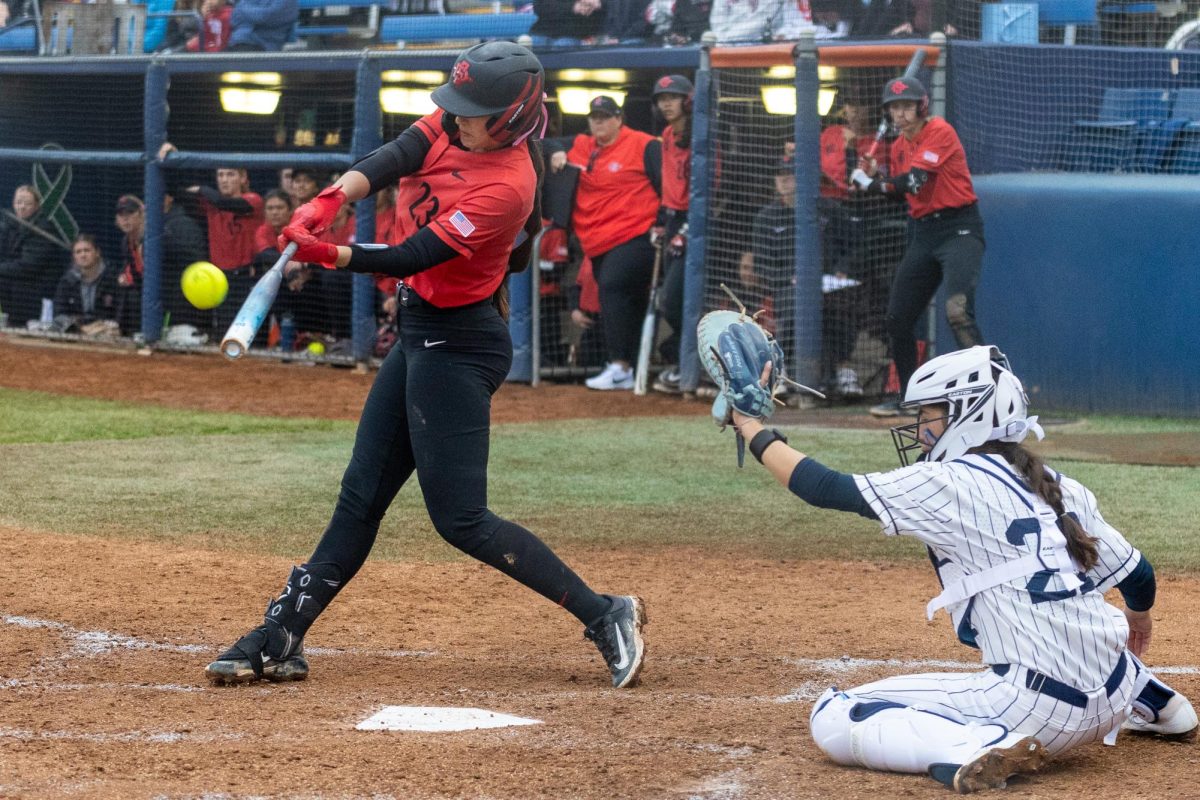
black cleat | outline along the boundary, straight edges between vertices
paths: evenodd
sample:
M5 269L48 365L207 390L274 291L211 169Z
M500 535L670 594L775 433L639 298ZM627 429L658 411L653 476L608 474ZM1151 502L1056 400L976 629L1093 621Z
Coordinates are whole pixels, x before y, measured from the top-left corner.
M277 626L281 640L285 646L280 650L285 654L280 658L273 658L267 651L270 637L268 626L264 624L252 630L205 668L205 674L215 685L229 685L253 682L262 679L274 682L299 681L307 678L309 666L303 655L303 640L293 641L291 635Z
M584 636L596 644L610 670L614 688L624 688L632 686L638 682L645 655L645 646L641 632L646 622L645 603L637 596L606 596L614 602L610 611L587 627Z

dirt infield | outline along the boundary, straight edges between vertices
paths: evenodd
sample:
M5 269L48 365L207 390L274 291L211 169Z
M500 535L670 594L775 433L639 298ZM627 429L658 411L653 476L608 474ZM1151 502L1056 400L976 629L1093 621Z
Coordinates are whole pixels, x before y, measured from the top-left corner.
M598 656L569 616L486 567L463 561L441 564L369 562L309 636L312 678L300 684L215 688L203 681L202 666L253 623L290 565L282 559L90 537L84 532L53 533L0 528L0 798L242 798L800 798L945 798L950 793L922 776L888 775L834 766L812 745L806 721L812 700L830 683L850 685L901 672L970 668L976 653L956 644L943 617L927 625L922 605L938 588L930 570L868 562L768 561L724 551L576 549L565 554L588 580L604 590L641 592L649 605L648 658L642 687L612 691ZM310 414L316 397L328 417L355 418L372 376L341 370L246 362L233 368L216 357L149 356L8 344L0 336L0 386L208 409ZM1092 744L1067 754L1034 779L1015 781L1007 797L1200 797L1200 748L1124 737L1115 749ZM673 399L602 395L573 387L507 387L494 402L497 421L528 419L537 419L706 412L706 405ZM1192 608L1200 580L1161 574L1151 663L1175 668L1163 677L1192 697L1200 696ZM354 725L386 705L479 707L543 721L533 726L453 734L361 732Z

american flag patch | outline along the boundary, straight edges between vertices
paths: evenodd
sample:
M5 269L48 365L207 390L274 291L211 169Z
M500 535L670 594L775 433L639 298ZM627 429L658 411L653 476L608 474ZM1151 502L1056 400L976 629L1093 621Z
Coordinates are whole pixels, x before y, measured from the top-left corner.
M938 155L934 151L927 150L922 153L922 157L926 162L933 163L937 163L939 159Z
M475 227L460 209L450 216L449 221L462 236L466 237L475 231Z

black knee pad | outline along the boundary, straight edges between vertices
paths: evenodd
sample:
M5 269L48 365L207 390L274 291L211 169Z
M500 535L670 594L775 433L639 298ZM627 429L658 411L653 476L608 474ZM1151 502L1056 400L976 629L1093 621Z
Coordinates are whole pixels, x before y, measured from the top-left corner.
M268 630L268 654L276 658L282 658L302 640L308 629L338 592L343 584L341 569L334 563L305 564L293 567L283 592L269 604L264 616Z

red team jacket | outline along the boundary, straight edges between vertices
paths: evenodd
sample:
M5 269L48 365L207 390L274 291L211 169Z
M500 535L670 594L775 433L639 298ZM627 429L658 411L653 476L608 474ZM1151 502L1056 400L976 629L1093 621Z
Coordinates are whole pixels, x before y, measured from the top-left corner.
M681 147L677 142L673 126L667 126L662 134L662 193L661 206L678 211L687 211L689 202L690 160L690 147Z
M585 254L594 258L648 231L654 223L661 202L645 171L644 156L646 146L655 138L646 133L622 127L614 142L599 148L591 135L579 133L567 155L567 162L581 167L572 219L572 227Z
M917 167L929 173L929 179L917 195L906 194L911 216L918 219L938 211L970 205L977 201L968 169L964 150L953 127L942 118L930 117L916 138L911 141L902 135L893 142L891 149L892 174L900 174Z
M211 262L226 272L253 263L254 255L261 249L256 247L256 230L264 221L262 199L257 193L247 192L240 196L252 206L252 214L240 215L218 209L207 202L203 203L207 217L210 258Z
M418 173L400 178L396 207L395 235L400 242L427 226L450 247L458 253L457 257L405 279L405 283L430 304L444 308L465 305L491 298L504 279L515 240L533 209L536 176L526 147L505 147L491 152L468 152L452 144L441 123L442 111L438 110L414 123L432 144Z

